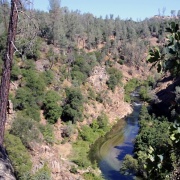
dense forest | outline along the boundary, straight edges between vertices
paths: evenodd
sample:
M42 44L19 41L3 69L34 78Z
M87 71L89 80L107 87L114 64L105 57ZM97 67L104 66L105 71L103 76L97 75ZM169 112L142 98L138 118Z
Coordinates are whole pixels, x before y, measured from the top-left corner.
M114 100L129 104L131 100L129 94L139 85L141 100L145 102L142 108L139 119L140 130L135 142L134 156L126 155L121 172L136 174L146 179L178 179L180 171L179 152L180 147L179 138L180 131L179 116L179 68L180 34L178 17L170 17L158 16L139 21L128 19L124 20L111 14L104 18L95 16L89 13L82 13L78 11L71 11L65 7L61 7L58 0L49 0L49 12L31 10L25 2L20 9L25 13L20 13L18 22L13 63L11 74L11 81L9 99L9 103L13 105L13 109L9 109L4 142L8 155L12 162L17 179L57 179L57 177L66 178L62 174L67 171L73 179L81 177L85 179L103 179L95 170L98 164L92 164L88 158L90 147L98 138L108 132L114 123L118 120L119 114L114 114L115 110L120 111L121 107L115 108L119 102ZM10 14L10 4L6 1L1 1L0 6L0 66L3 67L3 60L6 48L9 18L6 14ZM150 93L157 87L164 74L168 75L173 82L171 89L166 90L167 94L163 99ZM45 147L53 157L65 166L65 170L55 172L51 167L51 158L38 156L36 152L41 152L41 147ZM72 151L69 160L62 161L55 147L62 147L66 143L70 144ZM83 169L87 169L89 166L93 169L79 173ZM119 91L124 93L120 98ZM2 68L0 68L0 73L2 74ZM148 55L148 65L146 60ZM52 155L55 152L57 156Z

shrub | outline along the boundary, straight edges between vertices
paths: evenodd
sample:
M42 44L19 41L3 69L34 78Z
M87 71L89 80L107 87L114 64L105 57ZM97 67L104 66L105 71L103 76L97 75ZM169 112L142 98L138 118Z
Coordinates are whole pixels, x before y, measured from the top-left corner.
M58 103L58 102L60 99L60 97L57 92L53 91L48 91L45 96L44 101L44 114L47 119L49 123L56 123L58 119L61 115L62 111L61 107Z
M23 117L19 115L18 116L14 121L11 128L10 133L20 138L23 143L26 147L28 147L30 146L30 142L34 141L38 141L39 139L39 133L40 133L38 128L36 122L31 119L30 119L27 117Z
M83 83L87 77L80 71L71 71L71 76L73 80L77 80L79 84Z
M44 72L43 71L42 75L41 75L46 85L48 85L52 84L54 77L54 75L52 71L50 70L48 70Z
M24 88L20 87L16 92L16 95L14 101L14 105L15 109L22 110L26 108L31 105L32 106L36 106L36 104L29 88L23 87Z
M78 173L77 168L74 166L72 166L70 170L71 173L76 174Z
M45 124L47 125L39 125L39 128L44 137L45 141L50 144L53 144L54 142L55 137L54 134L53 127L49 124Z
M94 100L96 99L96 95L95 91L91 88L89 88L88 91L88 98Z
M31 106L27 107L24 111L23 109L22 114L24 114L24 115L29 117L29 118L38 122L40 121L40 111L38 107L37 106L33 107L34 106Z
M19 137L13 135L8 133L5 133L5 140L4 140L6 151L7 149L8 155L9 157L12 162L15 172L16 175L18 179L24 179L25 176L30 173L32 166L32 164L30 160L30 155L29 155L27 150L23 144L22 143Z
M81 128L81 130L79 130L79 134L78 141L73 144L73 146L74 152L73 157L75 157L73 160L75 163L81 167L86 168L91 165L88 154L90 149L90 145L94 143L99 137L105 134L105 132L104 130L108 130L107 128L108 126L106 122L107 122L107 116L104 114L103 114L99 117L98 121L100 122L97 122L97 120L94 120L90 126L86 125ZM94 162L93 167L96 167L96 165ZM101 127L100 129L101 126L103 129L102 131Z
M74 70L78 70L78 69L84 74L87 76L89 76L91 69L92 69L88 63L86 59L86 57L84 57L81 55L77 55L75 60L74 63L73 68Z
M130 93L135 90L135 88L139 86L140 84L138 80L134 78L130 80L126 83L126 84L124 88L125 90L125 100L126 102L130 102L131 98L130 97Z
M97 101L100 103L104 103L103 102L102 94L101 93L97 93L96 100Z
M69 137L73 134L75 133L75 125L71 123L73 122L69 121L66 127L63 129L62 136L62 137L66 138L64 137Z
M104 130L102 131L107 131L109 129L108 122L109 122L108 118L106 114L102 113L101 115L97 117L97 123L100 129Z
M14 64L12 67L11 74L11 80L14 81L18 80L18 76L21 74L21 70L20 69L17 65L18 64Z
M66 99L66 104L64 105L61 118L65 121L72 121L72 123L76 123L74 122L79 121L82 119L83 107L83 97L81 93L80 89L76 88L67 88L66 91L67 98Z
M30 179L35 180L51 180L51 173L49 167L45 164L44 166L35 173L35 175L32 175L34 176Z
M113 91L114 91L116 86L120 84L122 79L122 73L118 70L116 68L110 67L112 68L107 69L107 71L109 74L109 80L107 82L108 87Z
M91 165L91 163L87 156L88 156L89 147L89 143L85 141L81 140L79 140L73 144L73 148L74 152L72 161L75 163L80 167L86 168Z
M30 70L25 70L23 73L23 74L25 78L26 84L26 88L27 86L30 90L31 88L32 94L33 96L37 98L41 97L44 93L45 86L45 82L44 81L42 77L41 79L41 76L37 74L35 70L29 69Z
M145 101L149 101L151 99L149 93L149 87L142 86L140 89L139 94L141 99Z
M20 89L19 87L16 93L16 95L14 99L14 106L16 110L23 110L23 112L22 112L25 116L29 116L31 118L36 121L40 121L40 110L37 104L38 103L36 98L32 95L32 93L30 89L26 87L21 87Z
M91 142L89 143L92 144L95 140L96 138L97 140L98 134L95 132L94 132L92 128L88 126L83 126L80 132L80 137L85 141Z
M96 174L94 174L90 172L86 172L88 173L84 173L83 176L85 180L102 180L104 179L100 176L101 177L94 175Z
M136 158L135 160L131 155L127 154L124 159L123 162L122 166L120 170L122 173L126 173L128 170L129 173L133 173L133 174L138 172L139 168L138 162Z
M27 50L26 51L26 55L27 59L31 59L38 60L36 59L40 58L40 49L39 51L41 43L41 39L39 38L38 37L35 41L35 42L32 47Z

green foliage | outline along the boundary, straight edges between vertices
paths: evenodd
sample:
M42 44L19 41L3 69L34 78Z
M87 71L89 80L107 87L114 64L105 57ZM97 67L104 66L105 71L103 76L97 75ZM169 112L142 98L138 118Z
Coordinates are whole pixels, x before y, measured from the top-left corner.
M76 174L78 173L77 168L74 166L72 166L70 170L71 173Z
M141 86L139 92L140 97L143 101L147 101L148 102L151 98L150 97L150 93L149 95L150 91L149 86Z
M17 64L16 63L12 66L11 75L11 80L14 81L18 80L18 77L21 73L21 71Z
M23 110L24 109L28 107L29 106L36 106L35 100L32 96L31 91L29 88L24 88L20 87L16 92L15 100L14 101L14 105L15 109Z
M124 173L134 174L138 172L139 168L138 164L138 160L132 157L132 156L128 154L124 157L123 162L123 163L120 170L122 172L120 173L126 174Z
M179 126L180 128L179 117L179 89L180 88L176 87L175 96L175 106L170 107L172 108L170 120L174 123L169 123L169 125L164 125L167 124L160 119L155 121L156 123L153 122L153 128L149 129L150 132L154 131L154 141L152 141L152 134L148 136L146 142L150 143L149 150L145 152L146 147L143 151L139 151L138 156L138 160L144 159L145 164L146 164L144 168L147 172L148 177L151 179L175 179L179 176L174 172L178 172L179 164L179 158L180 150L179 152L180 145L179 141L180 135ZM164 72L169 71L172 76L178 76L180 71L179 61L180 55L180 38L179 25L174 22L171 22L166 30L169 34L167 41L162 50L158 48L154 48L149 51L148 62L152 63L152 67L157 66L157 72ZM143 122L141 125L143 130L147 130L147 123ZM159 139L159 145L157 144L156 139ZM143 131L140 136L143 137ZM136 139L140 141L139 137ZM160 136L159 131L161 134L161 140ZM140 142L136 143L140 145Z
M60 79L61 81L65 81L63 80L69 77L68 68L66 64L65 64L63 65L59 68L60 74L61 72Z
M56 104L51 104L47 105L44 112L45 116L48 121L48 122L53 124L57 122L58 119L61 115L61 107L57 107L59 106Z
M74 62L73 66L72 71L76 70L80 70L81 72L87 76L89 76L91 69L91 67L89 63L88 65L88 61L87 61L85 56L79 55L77 55Z
M36 60L40 58L40 53L41 39L40 38L36 38L34 42L33 46L28 49L25 49L28 47L25 46L23 47L25 54L27 58L28 59L32 59ZM28 44L27 41L26 44ZM24 41L26 41L25 39Z
M103 57L102 56L102 52L98 51L95 51L95 55L98 62L100 63L102 61Z
M153 77L152 76L148 76L147 79L140 82L140 86L139 93L141 100L148 102L150 102L151 98L152 100L151 90L154 86L155 85L155 81Z
M96 99L96 95L95 91L91 88L89 88L88 91L88 98L92 100L95 100Z
M60 96L54 91L48 91L45 96L44 101L44 114L47 119L49 123L56 123L58 119L61 115L62 111L61 107L58 103L59 99L60 101Z
M139 80L138 80L134 78L130 80L129 80L126 84L124 88L125 90L125 100L126 102L130 102L131 101L130 94L132 92L136 89L134 88L137 88L140 84Z
M43 135L45 140L48 144L53 144L55 139L54 133L52 125L49 124L43 125L40 124L39 127L40 131Z
M96 100L97 101L100 103L104 102L103 101L102 94L101 93L97 93Z
M19 110L23 110L23 113L27 116L28 116L33 119L37 121L41 120L40 119L40 113L39 108L37 104L38 103L36 98L32 95L32 91L29 88L25 87L20 87L22 88L18 88L14 101L14 105L15 109Z
M6 47L7 35L8 34L4 33L2 35L1 33L0 40L0 57L2 58L5 52Z
M40 76L35 70L29 69L28 70L24 70L23 73L24 78L26 83L26 87L28 87L32 92L32 94L33 96L38 98L42 96L44 92L45 86L45 84L43 80Z
M19 115L14 121L11 128L10 133L20 138L23 144L27 147L28 147L30 146L30 142L34 141L38 141L40 139L39 137L39 133L40 133L38 128L36 122L31 119L27 118L29 117L24 117Z
M140 113L140 129L139 133L136 138L135 143L135 154L134 158L129 156L126 156L122 169L125 173L128 168L128 172L133 173L139 173L146 179L165 179L169 177L174 165L178 157L176 153L175 152L173 144L171 137L172 137L169 127L175 127L171 125L173 124L169 122L168 122L166 118L162 117L157 118L153 115L148 114L147 107L143 106Z
M86 172L88 173L84 173L83 176L85 180L102 180L103 178L96 175L90 172Z
M83 106L83 97L81 93L80 89L74 88L67 88L66 91L66 97L67 95L65 106L64 104L61 118L65 121L72 121L74 124L76 121L80 121L82 120Z
M164 46L162 51L162 53L158 47L155 47L149 50L149 55L147 58L148 62L152 63L152 67L157 66L157 71L160 72L164 71L162 72L170 71L173 76L175 76L179 75L180 69L179 61L180 57L180 38L179 25L174 22L171 22L166 30L169 34L167 43Z
M87 76L81 72L79 71L72 71L71 74L72 80L77 80L79 84L81 84L86 80Z
M31 61L27 62L26 61L25 67L22 71L23 77L21 83L22 83L21 86L23 87L18 88L14 101L15 107L15 109L19 110L23 110L25 114L29 116L33 119L37 121L41 120L40 119L40 111L39 113L40 108L43 104L43 100L42 100L44 95L45 85L43 78L35 71L34 67L34 63Z
M47 57L51 63L51 68L53 64L58 61L58 57L56 53L54 51L52 46L51 46L47 54Z
M15 173L19 180L20 179L25 179L26 175L30 173L32 166L32 162L30 160L30 156L27 150L23 144L22 143L19 137L13 135L8 133L5 133L5 137L4 141L5 147L7 151L9 157L12 162L15 172Z
M22 69L22 72L25 72L27 70L31 70L35 71L36 69L35 66L35 62L32 60L25 60L24 59L23 64L24 69ZM35 72L35 73L36 73L37 72Z
M110 76L108 81L107 82L108 87L113 91L114 91L116 86L120 84L122 79L122 73L117 69L112 67L108 69L107 72L109 73L109 77Z
M35 175L33 175L31 179L34 180L51 180L51 173L49 167L45 164L44 166L35 173Z
M87 141L91 144L100 136L102 135L109 130L108 118L106 114L102 113L101 115L97 117L97 120L94 120L90 126L88 126L86 125L81 128L80 133L81 134L79 134L81 138L85 141Z
M72 66L71 71L71 76L73 80L77 80L78 84L82 84L87 78L89 76L92 69L96 64L96 59L95 55L91 53L86 53L88 54L82 53L84 54L80 55L75 54L75 59L71 65Z
M45 84L48 85L52 84L54 79L54 75L52 71L50 70L48 70L44 72L43 71L42 75L41 75L44 80Z
M102 113L101 115L97 117L97 123L99 127L99 129L101 129L106 132L109 130L108 122L109 122L108 118L106 114Z
M95 131L94 130L94 129L88 126L83 126L80 131L80 137L84 140L82 141L87 141L91 144L99 137L99 133Z
M122 73L118 70L115 68L112 67L107 70L107 71L109 74L109 80L107 82L108 87L113 91L114 91L116 86L120 84L122 79Z
M76 128L74 124L73 125L71 121L70 120L67 124L67 126L63 129L62 136L63 137L71 137L71 134L72 136L75 132L75 128Z
M74 152L72 161L78 165L79 167L86 168L90 166L91 166L90 160L86 157L88 157L89 145L89 143L87 141L79 140L73 144L73 148Z
M38 122L40 121L40 112L39 107L35 104L34 106L30 106L30 105L20 113L22 113L22 116L24 113L24 116L27 116L32 119Z
M106 115L104 114L102 114L102 115L98 117L98 120L94 120L90 126L86 125L82 127L79 131L79 134L78 141L73 144L74 153L74 157L77 157L73 159L74 162L81 167L85 168L89 167L91 163L89 159L88 154L90 150L90 145L91 145L101 136L105 135L105 133L109 130L109 126L107 121L108 119ZM96 164L93 164L94 167L96 167Z

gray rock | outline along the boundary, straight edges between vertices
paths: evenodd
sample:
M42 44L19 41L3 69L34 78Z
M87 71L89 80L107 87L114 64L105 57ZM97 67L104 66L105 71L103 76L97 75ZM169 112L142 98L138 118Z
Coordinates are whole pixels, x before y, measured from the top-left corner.
M16 179L14 175L14 171L10 160L9 159L7 154L5 150L1 145L0 148L0 180L16 180Z

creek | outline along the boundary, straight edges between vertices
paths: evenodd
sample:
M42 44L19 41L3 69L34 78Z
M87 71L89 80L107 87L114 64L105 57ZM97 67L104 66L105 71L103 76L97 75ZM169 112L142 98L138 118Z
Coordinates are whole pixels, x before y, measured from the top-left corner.
M98 139L92 147L89 155L92 162L97 162L100 169L102 173L104 179L109 180L131 180L135 178L135 177L129 175L125 175L120 173L120 169L122 164L122 162L126 154L133 154L134 145L134 141L137 134L138 134L139 128L138 121L139 113L141 108L141 104L137 93L132 93L133 99L132 108L133 106L133 112L125 118L118 121L116 125L114 125L110 132L108 132L105 136Z

